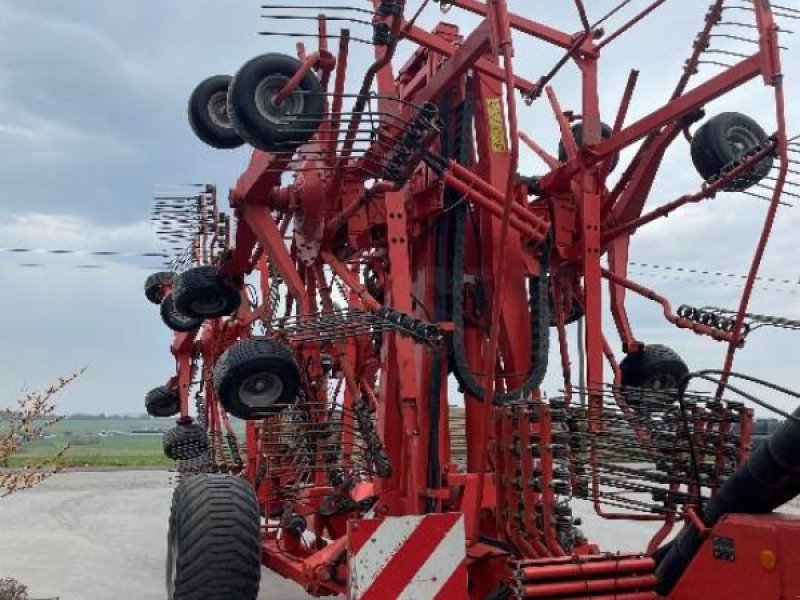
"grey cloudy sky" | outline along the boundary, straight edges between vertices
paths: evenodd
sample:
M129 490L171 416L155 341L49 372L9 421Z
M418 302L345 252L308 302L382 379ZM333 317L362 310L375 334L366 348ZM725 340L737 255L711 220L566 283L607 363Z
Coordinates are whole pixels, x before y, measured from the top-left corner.
M266 51L293 52L293 40L259 37L256 32L270 26L259 19L261 2L233 0L0 0L0 247L146 252L159 249L147 219L155 183L212 182L227 190L247 162L248 151L218 152L204 146L192 136L185 119L186 101L195 84L210 74L233 72L250 57ZM140 291L144 277L159 266L151 260L9 255L0 253L0 366L0 398L12 398L22 387L41 388L61 375L88 364L91 368L61 399L66 411L140 412L144 393L170 376L169 333ZM631 258L640 262L745 273L766 204L744 196L727 194L639 232ZM629 69L643 70L629 118L645 114L668 98L707 3L672 0L653 17L609 49L601 68L604 114L612 121ZM630 308L643 340L667 343L681 352L693 368L719 366L724 350L722 345L666 325L655 305L634 298ZM770 330L754 334L738 361L740 369L790 385L797 385L797 333ZM643 282L664 292L677 303L734 307L738 293L734 279L678 281L656 277L664 272L638 268ZM800 208L782 210L763 268L763 274L798 281ZM687 144L679 141L669 153L652 200L665 201L698 188L701 182L690 163ZM735 96L709 106L709 113L735 109L753 115L768 131L775 125L767 91L756 81ZM799 318L798 285L772 285L755 293L752 310ZM519 1L511 7L567 31L580 27L572 3ZM556 148L558 132L545 101L523 110L522 125L547 148ZM519 39L517 70L532 80L547 70L559 54L546 47ZM799 75L796 41L789 36L783 42L795 50L786 56L790 132L800 132ZM572 68L554 82L564 107L577 107L577 79ZM441 18L468 27L476 21L453 10L443 17L432 2L419 21L428 27ZM586 0L593 20L617 3L611 0ZM353 78L363 72L368 58L365 46L358 49L350 69ZM532 155L524 154L524 168L534 174L541 166ZM559 387L555 368L546 382L552 394ZM106 267L92 270L73 267L89 263ZM19 263L42 263L44 268L21 267Z

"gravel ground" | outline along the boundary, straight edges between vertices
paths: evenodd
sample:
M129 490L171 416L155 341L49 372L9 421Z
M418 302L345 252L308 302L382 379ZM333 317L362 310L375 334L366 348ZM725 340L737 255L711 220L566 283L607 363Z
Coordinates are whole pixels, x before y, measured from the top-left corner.
M66 472L53 477L37 488L0 500L0 577L13 576L30 587L32 598L57 598L64 600L165 600L164 581L167 524L172 492L172 474L165 471L109 471L105 472ZM310 597L298 586L264 569L260 598L272 600L304 600Z
M171 473L163 471L111 471L107 472L71 472L59 474L36 489L20 493L0 501L0 577L15 577L29 586L34 598L58 598L67 600L164 600L164 577L166 529L172 489ZM584 529L587 536L608 551L644 549L657 525L632 523L625 521L603 521L593 518L588 503L574 502L575 515L584 517ZM300 600L308 598L297 585L264 570L261 598L272 600ZM796 503L786 510L800 515L800 504Z

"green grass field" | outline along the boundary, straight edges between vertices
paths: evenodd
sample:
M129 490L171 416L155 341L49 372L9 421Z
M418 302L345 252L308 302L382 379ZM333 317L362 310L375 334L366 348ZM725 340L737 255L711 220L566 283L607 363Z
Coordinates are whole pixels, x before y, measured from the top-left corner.
M54 425L47 430L47 437L30 441L25 444L21 452L9 460L8 467L21 467L28 463L36 463L56 454L66 445L70 446L60 463L63 467L149 467L162 466L167 467L174 464L163 455L161 435L129 435L134 431L165 431L174 425L173 419L121 419L109 418L107 419L66 419ZM107 432L113 432L112 435L102 436Z
M8 461L8 467L17 468L30 463L35 464L55 455L66 445L70 446L60 463L64 467L168 467L175 464L163 455L161 433L174 426L174 419L153 419L145 416L141 418L69 418L55 424L46 430L47 437L30 441L24 444L22 451ZM242 438L244 430L243 422L232 419L233 427ZM147 435L131 434L137 431L155 432Z
M148 466L169 466L173 463L163 455L160 435L144 436L90 437L88 435L72 436L57 435L53 437L28 442L20 453L9 460L9 467L20 467L27 463L35 463L54 455L66 445L71 445L59 463L66 467L117 466L121 467Z

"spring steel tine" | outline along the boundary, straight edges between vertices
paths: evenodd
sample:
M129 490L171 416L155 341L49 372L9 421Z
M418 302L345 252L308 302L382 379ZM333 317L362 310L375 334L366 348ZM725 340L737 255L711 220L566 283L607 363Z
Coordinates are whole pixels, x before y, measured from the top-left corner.
M296 5L290 5L268 4L261 5L261 9L277 9L281 10L290 9L311 10L340 11L348 11L371 15L375 14L373 10L364 9L346 5L336 5L332 6L318 5L310 5L303 3L299 3Z
M800 14L788 13L776 11L773 11L773 15L778 18L782 18L794 20L800 20Z
M342 37L341 35L331 34L320 35L319 33L315 32L304 33L292 32L258 32L258 35L270 37L287 37L294 38L307 37L331 39L338 39ZM348 37L349 41L369 45L373 45L373 41L354 37Z
M800 199L800 194L795 193L784 190L780 194L787 196ZM769 185L760 183L756 186L770 191L774 191L774 188ZM795 183L791 182L786 182L787 185L794 186L800 186L800 184Z
M796 20L800 19L800 11L787 7L781 7L773 6L772 14L776 17L792 19ZM737 10L753 12L754 10L751 6L735 5L729 5L724 7L724 10Z
M180 200L184 201L195 200L199 199L199 194L194 196L155 196L154 199L157 200Z
M756 45L760 42L756 39L753 39L735 35L722 33L718 33L716 34L709 34L709 38L715 38L730 39L747 43L756 44Z
M631 0L622 0L616 7L612 9L603 16L589 27L589 31L597 29L600 25L609 19L633 1Z
M800 16L800 9L784 6L773 4L772 5L772 9L794 13Z
M634 501L626 498L616 497L616 495L611 495L600 493L600 501L603 505L629 509L633 511L657 514L678 514L678 508L671 508L663 506L651 505L638 501Z
M376 178L381 175L381 169L371 170L365 167L359 166L349 166L344 168L347 171L359 171ZM289 171L296 172L305 172L319 170L336 171L338 167L332 166L327 167L308 167L304 169L296 168ZM286 169L274 168L276 169L264 169L263 173L283 173L287 171Z
M752 29L757 29L757 25L749 23L745 23L736 21L721 21L717 24L720 26L726 26L743 28ZM790 35L794 35L796 32L793 30L785 28L781 26L776 27L777 32Z
M772 197L765 196L744 190L740 190L740 193L758 199L768 202L772 202ZM790 203L782 201L779 201L779 204L791 208L795 206Z
M636 483L629 480L616 477L600 476L599 479L600 483L610 488L614 488L632 492L649 493L662 490L664 487L654 486L650 486Z
M318 22L318 16L314 15L268 15L262 15L262 18L268 19L292 21L296 20L301 21L309 21ZM326 16L326 21L347 22L372 26L372 21L370 21L348 17L332 16Z
M626 452L638 453L637 456L653 458L651 454L644 452L639 452L635 448L631 448L629 444L639 444L642 450L664 450L678 452L689 452L689 446L687 442L684 446L680 439L673 440L672 443L666 442L658 444L642 444L636 441L635 437L631 436L622 444L623 438L618 435L618 440L614 440L614 443L605 443L597 442L593 437L592 447L601 450L612 450L616 451L625 447ZM717 451L716 447L712 445L695 444L694 446L697 451L713 454Z
M644 470L627 467L620 465L605 465L601 463L597 469L634 476L663 484L678 483L685 483L688 477L681 477L653 470Z
M711 54L729 56L740 58L749 58L750 55L738 52L733 51L714 48L709 48L703 52L707 54Z
M752 29L757 29L757 25L751 23L747 23L735 21L719 21L717 25L720 26L731 26Z
M615 493L605 493L600 495L608 499L603 502L609 505L613 503L618 503L618 505L625 505L632 510L637 510L658 513L674 513L678 511L677 507L674 508L661 505L654 505L619 494Z
M401 105L419 109L423 108L424 103L415 102L412 100L403 99L393 95L384 94L380 94L376 92L369 92L369 98L373 100L383 100L397 103ZM345 92L338 94L334 92L323 92L319 95L334 96L340 96L346 98L357 98L360 96L357 93ZM378 111L372 111L374 114L383 114ZM371 111L365 111L366 115Z
M708 38L720 38L731 39L737 41L758 45L759 43L758 39L745 38L745 37L728 34L718 33L720 34L710 34ZM784 46L779 45L778 48L785 51L789 51L789 48Z

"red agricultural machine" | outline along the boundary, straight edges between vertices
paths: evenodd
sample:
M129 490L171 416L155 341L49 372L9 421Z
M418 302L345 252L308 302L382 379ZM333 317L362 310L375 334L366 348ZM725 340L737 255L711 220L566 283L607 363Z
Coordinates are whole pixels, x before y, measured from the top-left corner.
M783 20L800 19L798 8L771 6L767 0L715 0L705 13L696 2L684 3L701 26L677 84L663 105L634 121L628 114L638 82L632 71L610 124L602 122L598 69L608 47L657 15L667 0L657 0L632 11L629 0L592 22L582 1L564 2L575 15L577 33L545 25L550 3L533 3L514 14L503 0L376 0L352 6L312 6L288 1L265 9L274 22L312 24L315 47L297 43L297 56L269 53L248 61L233 77L215 75L196 88L189 102L189 122L199 138L214 148L254 147L251 162L229 194L229 214L220 212L215 186L163 191L154 204L159 235L179 252L168 271L150 276L145 290L174 334L176 376L146 396L150 414L179 417L163 444L181 472L169 524L168 594L171 599L251 600L257 597L262 564L316 596L380 599L784 599L800 597L800 520L772 513L800 492L800 413L781 413L785 423L751 454L753 406L772 408L739 384L763 382L732 371L735 354L747 341L749 300L789 174L798 173L797 144L787 137L779 39ZM631 235L688 205L736 193L762 196L766 214L737 311L673 308L668 299L628 278ZM625 309L630 293L659 304L668 323L728 347L722 369L692 373L674 349L637 336ZM573 510L581 501L602 519L656 522L657 532L646 547L608 553L588 538ZM650 198L665 152L683 141L703 184L666 204ZM705 114L706 105L752 81L769 89L776 130L768 134L754 119L737 112ZM518 126L525 110L537 103L551 111L561 143L549 151ZM553 79L571 65L580 71L580 103L567 108L557 94ZM562 57L551 67L514 53L521 43L544 45ZM564 377L560 396L546 396L541 389L551 351ZM581 372L576 375L566 327L582 320ZM604 294L621 342L621 361L603 329ZM426 31L419 17L439 5L451 20ZM536 175L519 161L521 143L533 150L543 165ZM357 48L370 47L368 65L352 83ZM467 14L477 25L466 31L453 24ZM697 380L714 383L715 392L696 392ZM404 62L397 58L401 44L414 46ZM233 418L244 420L245 436L239 436ZM793 392L765 383L770 394Z

